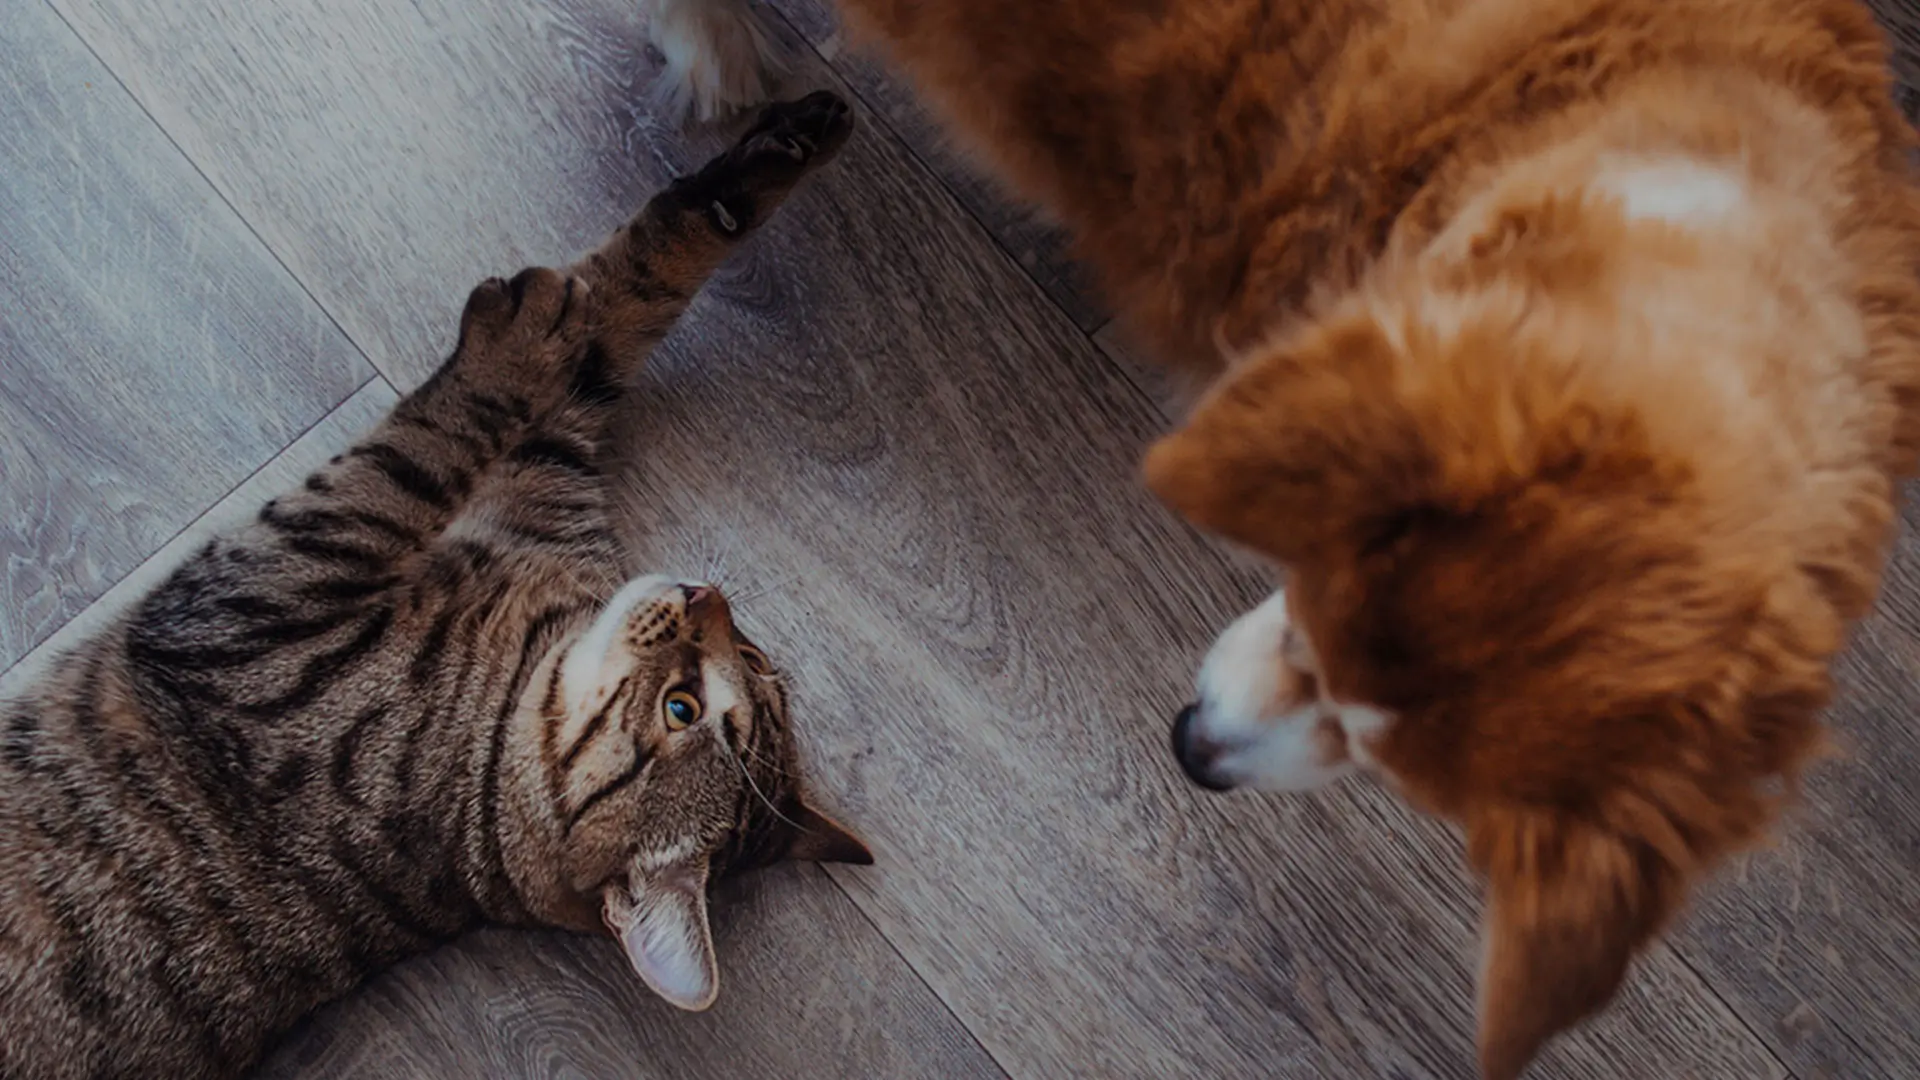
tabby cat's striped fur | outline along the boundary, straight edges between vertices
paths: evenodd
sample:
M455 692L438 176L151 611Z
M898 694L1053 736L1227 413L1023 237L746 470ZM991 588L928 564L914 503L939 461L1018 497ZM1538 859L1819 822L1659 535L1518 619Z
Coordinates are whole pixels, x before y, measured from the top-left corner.
M773 109L733 150L662 192L604 248L565 274L539 269L483 284L470 295L453 357L363 442L266 508L247 530L212 542L112 629L70 654L0 717L0 1078L227 1077L251 1064L278 1031L379 968L485 923L612 929L647 984L681 1007L704 1008L717 988L704 905L708 876L788 857L865 860L865 848L801 801L781 682L711 589L650 577L621 586L597 464L609 413L638 366L726 253L847 136L851 119L839 99L823 94Z

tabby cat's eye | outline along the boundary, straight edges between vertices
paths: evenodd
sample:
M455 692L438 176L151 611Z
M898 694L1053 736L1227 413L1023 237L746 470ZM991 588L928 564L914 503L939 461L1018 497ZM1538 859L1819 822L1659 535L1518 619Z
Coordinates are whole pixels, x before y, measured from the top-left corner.
M663 703L663 711L668 729L672 731L680 731L698 721L702 714L703 707L699 699L686 690L676 690L667 695Z
M749 670L758 675L764 676L771 675L773 670L770 660L756 647L749 645L740 645L739 651Z

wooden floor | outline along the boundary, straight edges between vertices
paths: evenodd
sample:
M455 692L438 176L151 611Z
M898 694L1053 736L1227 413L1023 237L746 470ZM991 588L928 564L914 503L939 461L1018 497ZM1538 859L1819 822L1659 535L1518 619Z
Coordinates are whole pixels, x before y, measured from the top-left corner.
M650 999L606 941L557 935L486 933L386 976L293 1035L263 1072L272 1078L423 1077L1469 1077L1476 898L1452 835L1364 783L1311 797L1208 797L1178 778L1163 731L1209 638L1259 592L1259 579L1169 518L1133 482L1138 451L1165 422L1152 381L1127 358L1055 242L954 161L895 80L839 45L814 0L780 2L795 90L833 84L858 95L867 122L856 140L711 287L658 362L630 425L630 520L639 564L689 574L713 569L746 599L741 619L796 672L805 742L827 802L873 842L875 868L783 868L727 892L718 908L724 991L712 1013L680 1015ZM632 0L0 0L0 670L0 693L147 585L197 539L336 450L425 374L449 344L465 290L481 276L575 256L726 134L679 132L646 112L652 72ZM1606 1017L1554 1050L1536 1075L1564 1079L1920 1076L1920 679L1920 546L1910 530L1884 603L1848 657L1835 721L1854 753L1821 771L1783 842L1720 881Z

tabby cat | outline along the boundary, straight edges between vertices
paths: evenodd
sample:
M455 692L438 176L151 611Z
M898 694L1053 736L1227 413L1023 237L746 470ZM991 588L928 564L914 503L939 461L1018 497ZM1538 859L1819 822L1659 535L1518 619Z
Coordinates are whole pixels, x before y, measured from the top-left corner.
M643 981L678 1007L704 1009L718 989L705 900L709 878L786 858L870 862L866 847L802 800L781 677L737 628L715 589L651 576L621 584L599 468L608 419L631 377L716 266L852 129L846 104L826 93L771 108L733 149L665 189L603 248L564 274L539 268L484 283L469 296L453 356L360 444L266 507L246 530L211 542L110 630L74 651L0 716L0 1078L230 1077L254 1062L277 1032L379 969L486 923L612 931Z

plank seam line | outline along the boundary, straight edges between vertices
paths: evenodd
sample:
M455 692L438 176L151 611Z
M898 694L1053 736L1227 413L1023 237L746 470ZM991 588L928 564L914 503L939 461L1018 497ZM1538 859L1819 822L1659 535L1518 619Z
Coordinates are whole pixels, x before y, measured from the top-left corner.
M217 495L188 520L132 565L126 572L107 584L99 595L36 641L29 649L0 671L0 680L36 655L50 641L69 625L84 615L122 583L137 573L169 545L191 530L236 492L277 461L293 446L333 416L352 399L374 383L387 381L376 369L373 374L323 411L317 417L294 434L288 442L263 460L225 491Z
M74 24L53 0L45 0L46 6L102 68L171 146L276 265L353 349L377 376L393 381L362 345L342 324L299 275L294 271L221 187L211 177L157 117L143 100L94 46L93 42ZM364 382L355 392L365 387Z
M930 983L921 970L900 948L891 935L885 931L829 866L821 865L820 870L848 901L852 908L924 988L980 1052L999 1072L1002 1077L1011 1080L1012 1074L1007 1067L985 1043L971 1025L957 1013L951 1003Z

